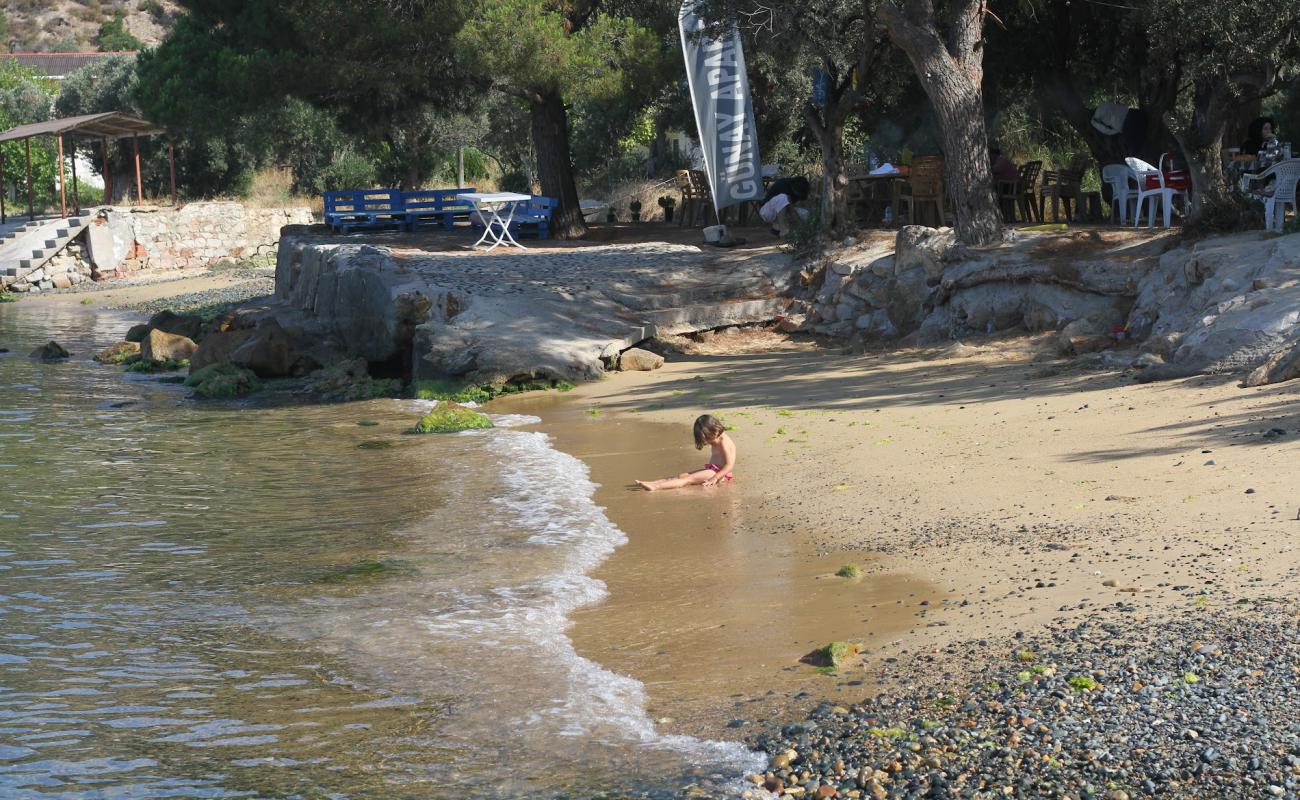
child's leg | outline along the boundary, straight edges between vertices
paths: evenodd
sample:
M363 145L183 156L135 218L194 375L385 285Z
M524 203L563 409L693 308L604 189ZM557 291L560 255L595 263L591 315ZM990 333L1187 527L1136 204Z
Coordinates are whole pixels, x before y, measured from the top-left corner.
M680 474L676 477L650 481L634 481L640 486L648 491L682 488L688 486L702 484L716 474L712 469L704 469L693 472Z

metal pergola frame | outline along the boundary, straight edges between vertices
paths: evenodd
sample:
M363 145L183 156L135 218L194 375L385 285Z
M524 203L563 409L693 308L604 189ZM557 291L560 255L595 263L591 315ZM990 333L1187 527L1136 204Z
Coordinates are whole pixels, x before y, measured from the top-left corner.
M34 220L34 191L32 177L30 139L35 136L52 135L58 141L60 199L62 216L67 217L67 194L64 170L64 137L99 138L101 142L106 201L112 197L112 178L109 165L108 141L130 137L133 143L137 193L137 204L143 204L143 198L139 146L139 137L166 133L165 129L138 117L122 112L107 112L96 114L52 120L15 127L0 134L0 142L25 140L29 219ZM168 139L170 181L173 205L178 205L175 174L174 142ZM3 152L0 149L0 224L7 221L6 197L3 190L5 166ZM80 208L76 177L75 139L72 144L73 207L79 212Z

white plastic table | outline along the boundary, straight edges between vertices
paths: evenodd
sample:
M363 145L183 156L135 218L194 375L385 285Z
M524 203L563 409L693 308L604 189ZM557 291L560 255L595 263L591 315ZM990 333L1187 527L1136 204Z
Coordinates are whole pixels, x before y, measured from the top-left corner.
M517 203L531 201L531 195L506 192L494 192L490 193L470 192L457 194L458 198L471 202L475 206L476 212L485 225L485 232L472 247L478 247L488 240L493 240L486 250L490 251L503 243L526 249L510 235L509 227L514 215ZM500 216L500 212L508 209L505 219Z

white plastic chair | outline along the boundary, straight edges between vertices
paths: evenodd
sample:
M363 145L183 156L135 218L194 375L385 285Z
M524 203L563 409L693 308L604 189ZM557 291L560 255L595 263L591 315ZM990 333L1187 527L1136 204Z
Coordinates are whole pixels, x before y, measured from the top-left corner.
M1110 215L1113 220L1117 216L1120 225L1127 224L1128 210L1130 204L1136 202L1137 190L1133 182L1133 172L1126 164L1110 164L1102 168L1102 181L1111 186L1112 194Z
M1154 167L1143 160L1131 157L1125 159L1127 165L1131 169L1138 188L1136 198L1137 205L1134 226L1139 228L1144 200L1148 205L1148 227L1153 227L1155 222L1155 202L1158 197L1162 200L1164 228L1171 227L1172 203L1174 195L1181 196L1186 203L1186 191L1166 187L1164 171L1165 154L1161 158L1159 167ZM1157 186L1150 188L1145 188L1147 184L1147 175L1156 178Z
M1278 163L1258 175L1247 175L1248 178L1263 180L1271 176L1275 178L1272 195L1263 197L1265 210L1265 226L1267 230L1281 231L1284 226L1287 205L1290 205L1293 212L1300 214L1300 209L1297 205L1297 184L1300 179L1300 159L1293 159ZM1277 224L1275 229L1273 223L1276 211Z

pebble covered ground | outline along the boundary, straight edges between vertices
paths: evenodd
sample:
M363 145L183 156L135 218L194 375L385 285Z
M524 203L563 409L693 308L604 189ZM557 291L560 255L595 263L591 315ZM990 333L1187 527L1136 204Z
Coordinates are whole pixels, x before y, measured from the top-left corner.
M906 664L890 664L898 671L888 685L910 687L908 692L880 695L850 707L822 704L806 720L759 733L753 743L771 756L770 772L750 778L772 792L795 797L934 798L1219 798L1300 797L1300 607L1286 601L1244 601L1228 607L1195 606L1172 616L1138 620L1119 616L998 643L976 642L954 645ZM967 664L965 676L939 672L939 665Z
M220 273L233 279L247 279L224 287L169 296L121 306L148 315L167 309L179 313L217 313L255 299L273 294L275 290L274 269L240 269L224 270Z

